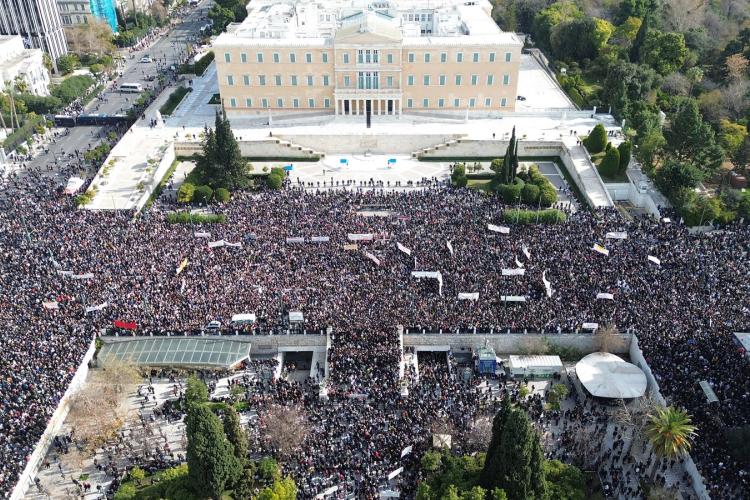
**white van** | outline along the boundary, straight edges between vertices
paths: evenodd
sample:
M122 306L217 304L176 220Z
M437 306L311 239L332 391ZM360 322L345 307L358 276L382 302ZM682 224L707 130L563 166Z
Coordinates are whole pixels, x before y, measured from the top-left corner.
M137 83L122 83L119 88L120 92L139 93L143 91L143 88L141 84Z

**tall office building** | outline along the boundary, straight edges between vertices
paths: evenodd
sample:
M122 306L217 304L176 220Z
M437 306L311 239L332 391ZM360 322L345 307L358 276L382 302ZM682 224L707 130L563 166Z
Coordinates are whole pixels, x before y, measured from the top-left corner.
M515 110L519 67L523 43L514 33L502 32L491 17L492 5L489 0L315 0L254 0L248 5L249 15L241 24L233 24L213 42L220 94L227 112L232 115L290 112L295 113L315 112L342 115L399 115L403 113L424 113L494 115Z
M21 35L27 48L39 48L49 54L54 62L61 56L66 54L68 50L61 19L55 0L0 0L0 35Z

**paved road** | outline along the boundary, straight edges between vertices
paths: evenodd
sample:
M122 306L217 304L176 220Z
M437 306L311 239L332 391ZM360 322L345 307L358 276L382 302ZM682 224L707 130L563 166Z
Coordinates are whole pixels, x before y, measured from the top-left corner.
M184 61L190 43L194 41L200 29L206 22L207 16L212 0L203 0L199 6L194 8L184 20L148 47L131 53L126 49L120 52L125 58L119 69L122 74L112 86L101 95L101 99L96 98L86 106L85 111L89 113L111 114L126 113L137 94L122 94L116 90L119 83L142 83L145 89L152 87L157 83L148 81L149 76L155 78L170 65ZM52 179L59 184L65 182L70 175L78 175L84 177L95 175L94 168L87 172L75 158L70 156L77 150L82 154L103 141L109 131L116 130L112 127L92 126L69 128L66 135L62 135L47 146L48 151L41 153L28 162L24 162L25 168L19 164L8 169L17 172L22 183L26 179L32 182L29 170L35 171L34 178L42 177ZM155 61L151 63L139 63L139 59L145 55L151 56ZM65 133L63 128L59 133Z

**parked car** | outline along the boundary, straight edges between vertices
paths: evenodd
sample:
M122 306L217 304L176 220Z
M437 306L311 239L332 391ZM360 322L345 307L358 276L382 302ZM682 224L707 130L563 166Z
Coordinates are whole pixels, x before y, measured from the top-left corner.
M141 63L152 63L153 61L153 60L150 56L146 55L147 56L143 56L139 61Z

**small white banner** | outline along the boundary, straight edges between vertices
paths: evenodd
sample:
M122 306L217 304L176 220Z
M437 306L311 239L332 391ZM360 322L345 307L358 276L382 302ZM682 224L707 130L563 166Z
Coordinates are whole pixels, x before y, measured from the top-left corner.
M57 270L56 272L61 275L66 276L71 276L73 275L73 271L65 270Z
M90 279L94 278L94 273L84 273L82 274L73 274L69 276L73 279L80 280L82 280Z
M547 297L550 299L553 293L550 281L546 279L546 270L545 270L542 275L542 280L544 284L546 291Z
M609 250L598 244L594 244L593 248L591 249L595 251L606 256L610 255L609 254Z
M660 266L661 262L660 259L654 256L648 255L648 261L652 262L659 266Z
M413 451L413 447L411 444L403 449L400 456L402 458Z
M501 271L501 275L504 276L521 276L525 275L525 269L521 268L519 269L502 269Z
M108 302L104 302L104 303L94 306L90 306L85 308L86 313L98 311L102 310L108 306Z
M490 231L496 232L504 234L509 234L510 230L510 228L503 226L499 226L491 224L488 224L487 228Z
M373 254L369 252L365 252L365 256L371 260L377 265L379 266L381 263L381 261Z
M397 242L396 245L399 250L404 253L410 256L411 256L411 250L403 245L401 243Z
M197 238L210 238L210 233L206 232L195 232L194 235Z
M233 243L228 241L224 240L224 245L229 247L238 248L242 246L242 243L240 242Z
M224 240L216 240L218 241L214 241L208 242L208 247L211 248L221 247L224 246Z
M391 472L388 476L388 480L391 480L403 472L403 467L399 467L399 468Z
M473 292L475 293L459 293L458 296L458 300L466 300L477 301L479 297L479 293L477 292Z
M525 243L522 246L522 251L528 260L531 260L530 255L530 253Z
M501 296L500 298L502 302L524 302L526 301L526 297L524 296Z
M454 254L454 250L451 241L447 240L446 243L446 245L452 257Z
M371 241L374 239L374 235L371 233L348 233L347 237L349 241Z
M286 239L286 243L291 244L305 243L304 242L304 238L302 237L287 237Z
M610 239L621 239L623 240L628 238L627 232L621 231L619 232L607 232L605 236L605 238Z
M582 324L582 328L586 330L590 330L594 331L598 329L599 326L598 323L591 322L587 322Z
M51 302L43 302L42 304L45 309L50 309L50 310L54 309L58 309L58 302L54 301L49 301Z
M318 243L328 242L330 241L330 237L326 236L312 236L310 240L311 242Z
M522 268L524 267L522 263L521 263L517 257L514 257L517 267Z
M65 188L64 193L68 195L72 195L76 193L84 184L84 180L78 177L71 177L68 181Z
M596 297L599 300L613 300L614 298L613 294L609 293L598 293Z

